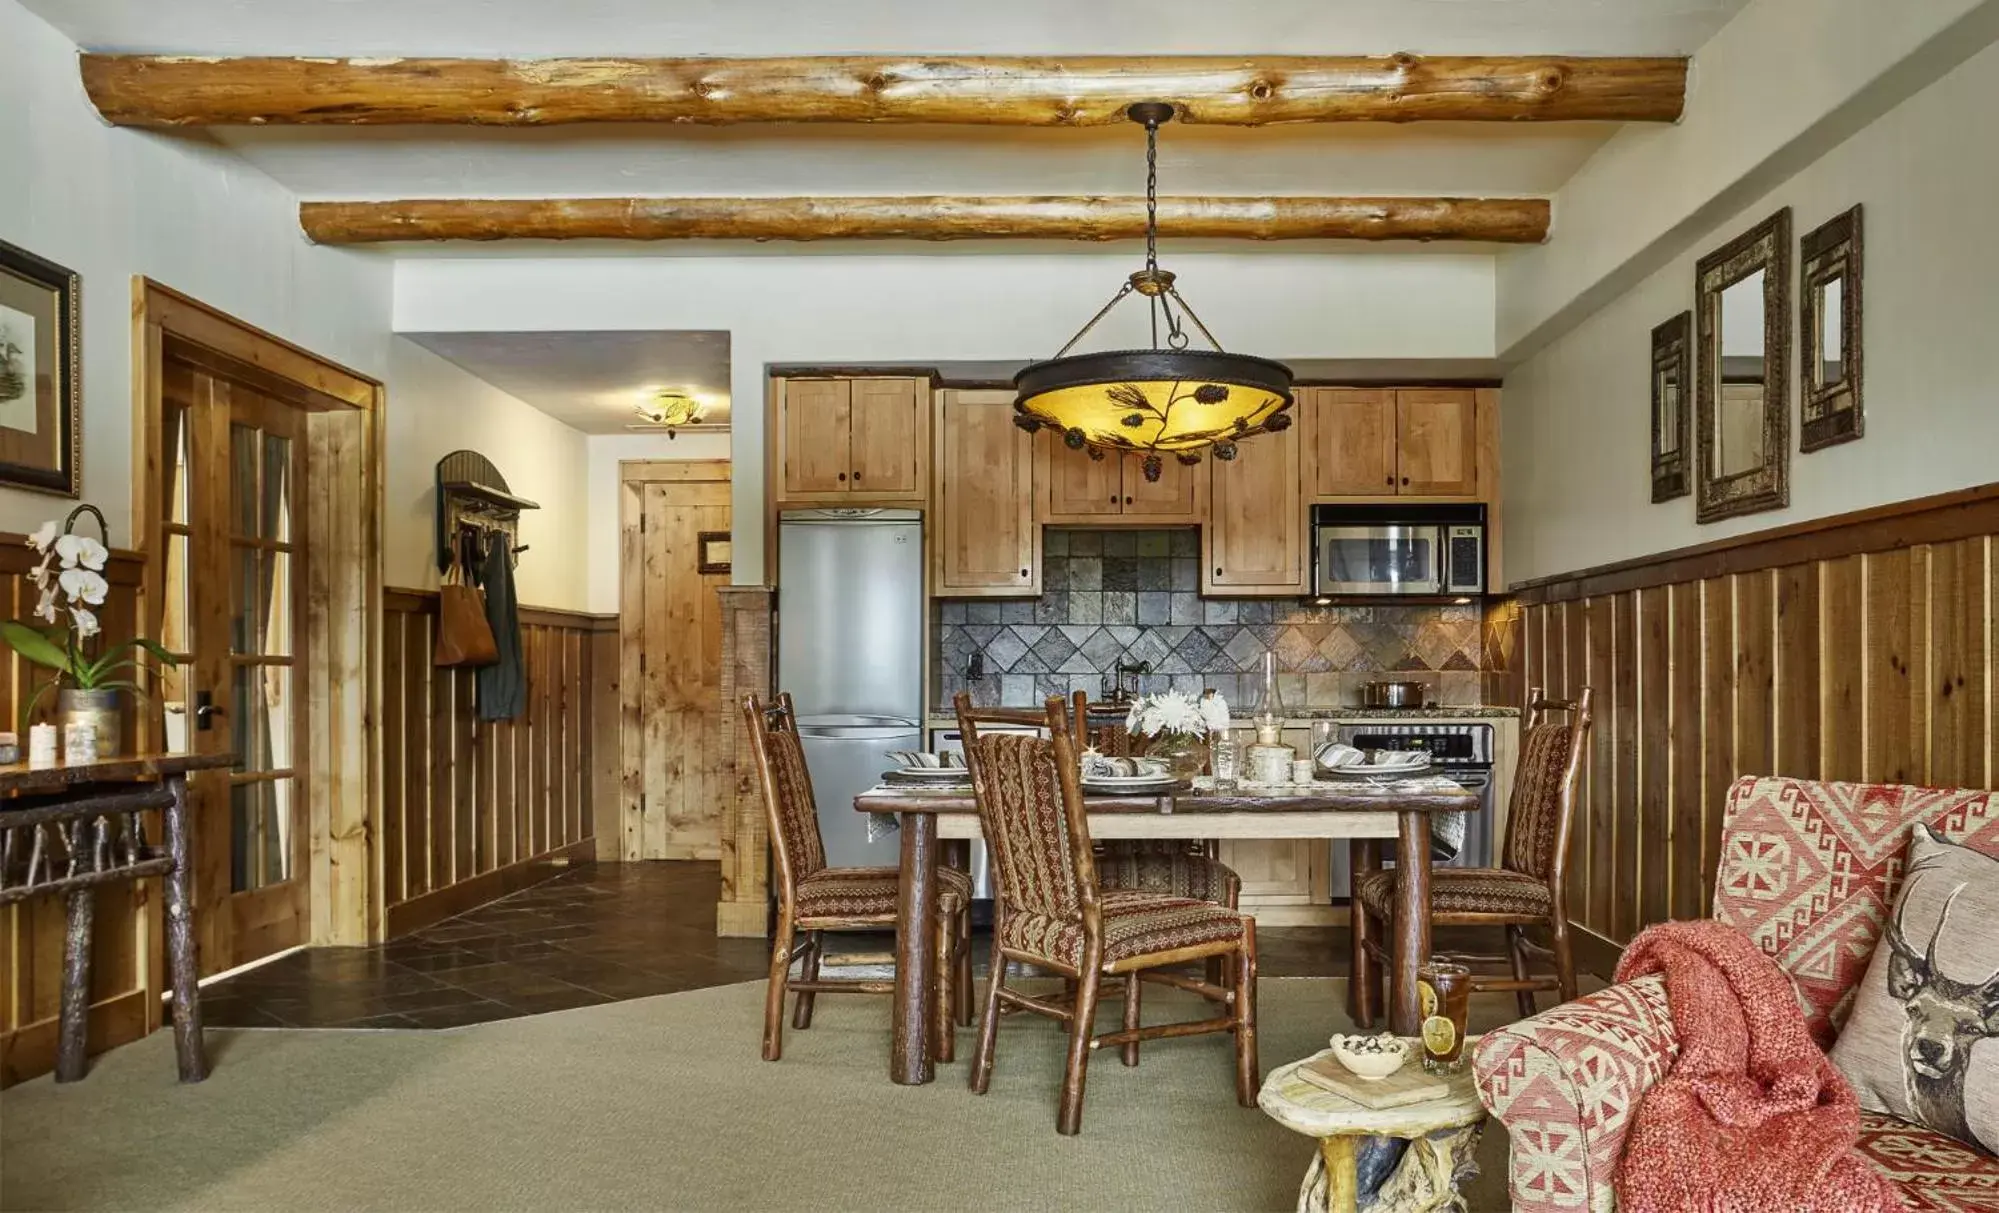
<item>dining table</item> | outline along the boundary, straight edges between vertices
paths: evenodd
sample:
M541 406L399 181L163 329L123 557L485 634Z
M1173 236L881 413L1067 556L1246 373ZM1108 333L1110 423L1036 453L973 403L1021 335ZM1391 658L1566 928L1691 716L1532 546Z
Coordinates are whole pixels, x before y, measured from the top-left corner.
M1094 841L1125 839L1349 840L1355 875L1382 867L1381 839L1396 839L1396 922L1392 935L1388 1009L1390 1025L1397 1034L1416 1035L1421 1021L1416 975L1430 955L1431 814L1477 810L1478 796L1448 777L1433 774L1396 780L1336 779L1303 784L1240 784L1224 791L1206 776L1170 793L1137 795L1084 794L1089 834ZM982 838L975 797L968 784L935 787L880 784L855 797L856 810L895 818L899 829L898 902L890 1077L898 1085L919 1085L935 1079L934 1046L929 1037L936 988L939 843Z

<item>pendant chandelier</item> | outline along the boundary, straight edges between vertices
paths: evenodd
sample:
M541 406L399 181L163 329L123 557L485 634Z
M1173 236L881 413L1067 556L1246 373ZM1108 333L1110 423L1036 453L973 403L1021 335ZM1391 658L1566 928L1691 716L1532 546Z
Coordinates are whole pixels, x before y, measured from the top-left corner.
M1157 209L1156 148L1158 127L1173 116L1173 107L1160 101L1132 104L1126 114L1147 129L1146 266L1133 274L1111 299L1053 358L1029 365L1015 375L1017 424L1031 433L1047 426L1062 434L1065 444L1101 461L1108 452L1143 452L1143 472L1148 481L1160 480L1166 453L1187 465L1199 464L1202 449L1212 447L1217 460L1233 460L1237 441L1259 433L1281 431L1290 425L1292 370L1270 359L1225 352L1174 287L1175 275L1158 267L1156 248ZM1070 350L1122 301L1136 292L1150 305L1152 348L1071 355ZM1213 349L1190 349L1189 324Z

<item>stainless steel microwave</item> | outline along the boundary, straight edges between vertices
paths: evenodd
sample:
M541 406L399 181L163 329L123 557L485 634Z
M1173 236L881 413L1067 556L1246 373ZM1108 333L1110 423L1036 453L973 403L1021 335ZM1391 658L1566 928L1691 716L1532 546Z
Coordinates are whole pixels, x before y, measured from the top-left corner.
M1313 591L1320 596L1475 596L1485 592L1485 509L1483 505L1319 506L1313 508Z

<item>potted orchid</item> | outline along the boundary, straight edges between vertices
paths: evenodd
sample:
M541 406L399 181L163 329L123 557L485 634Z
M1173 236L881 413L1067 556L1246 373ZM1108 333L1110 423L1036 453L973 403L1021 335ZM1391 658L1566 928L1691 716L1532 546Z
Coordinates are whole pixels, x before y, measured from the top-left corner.
M34 613L39 622L0 621L0 636L21 658L55 671L55 678L41 685L23 706L23 728L51 686L56 689L57 713L63 723L90 723L95 727L100 755L116 755L121 747L122 692L129 690L143 694L141 651L168 665L179 664L167 650L150 639L136 638L106 645L96 610L105 603L109 587L104 573L109 554L104 542L71 532L79 515L88 512L95 517L101 534L106 533L103 515L92 506L82 504L60 523L49 521L28 538L28 545L42 556L40 563L29 575L41 594Z
M1137 697L1129 709L1126 723L1129 733L1147 738L1146 755L1165 759L1174 775L1185 780L1199 774L1209 759L1209 735L1228 730L1230 718L1227 701L1218 693L1212 691L1196 697L1175 690Z

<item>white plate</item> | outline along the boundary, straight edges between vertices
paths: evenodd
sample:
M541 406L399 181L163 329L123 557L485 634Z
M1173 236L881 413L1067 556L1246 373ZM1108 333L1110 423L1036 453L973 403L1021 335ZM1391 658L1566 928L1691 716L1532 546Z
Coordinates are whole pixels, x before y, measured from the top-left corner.
M1100 790L1114 792L1139 792L1174 788L1180 782L1171 775L1154 775L1105 777L1091 776L1082 778L1081 785L1085 790Z
M1320 777L1347 778L1405 778L1429 773L1432 769L1432 764L1425 762L1418 764L1345 766L1334 768L1320 768Z
M970 772L965 768L943 768L907 767L898 769L893 772L899 778L947 783L964 783L970 781Z

